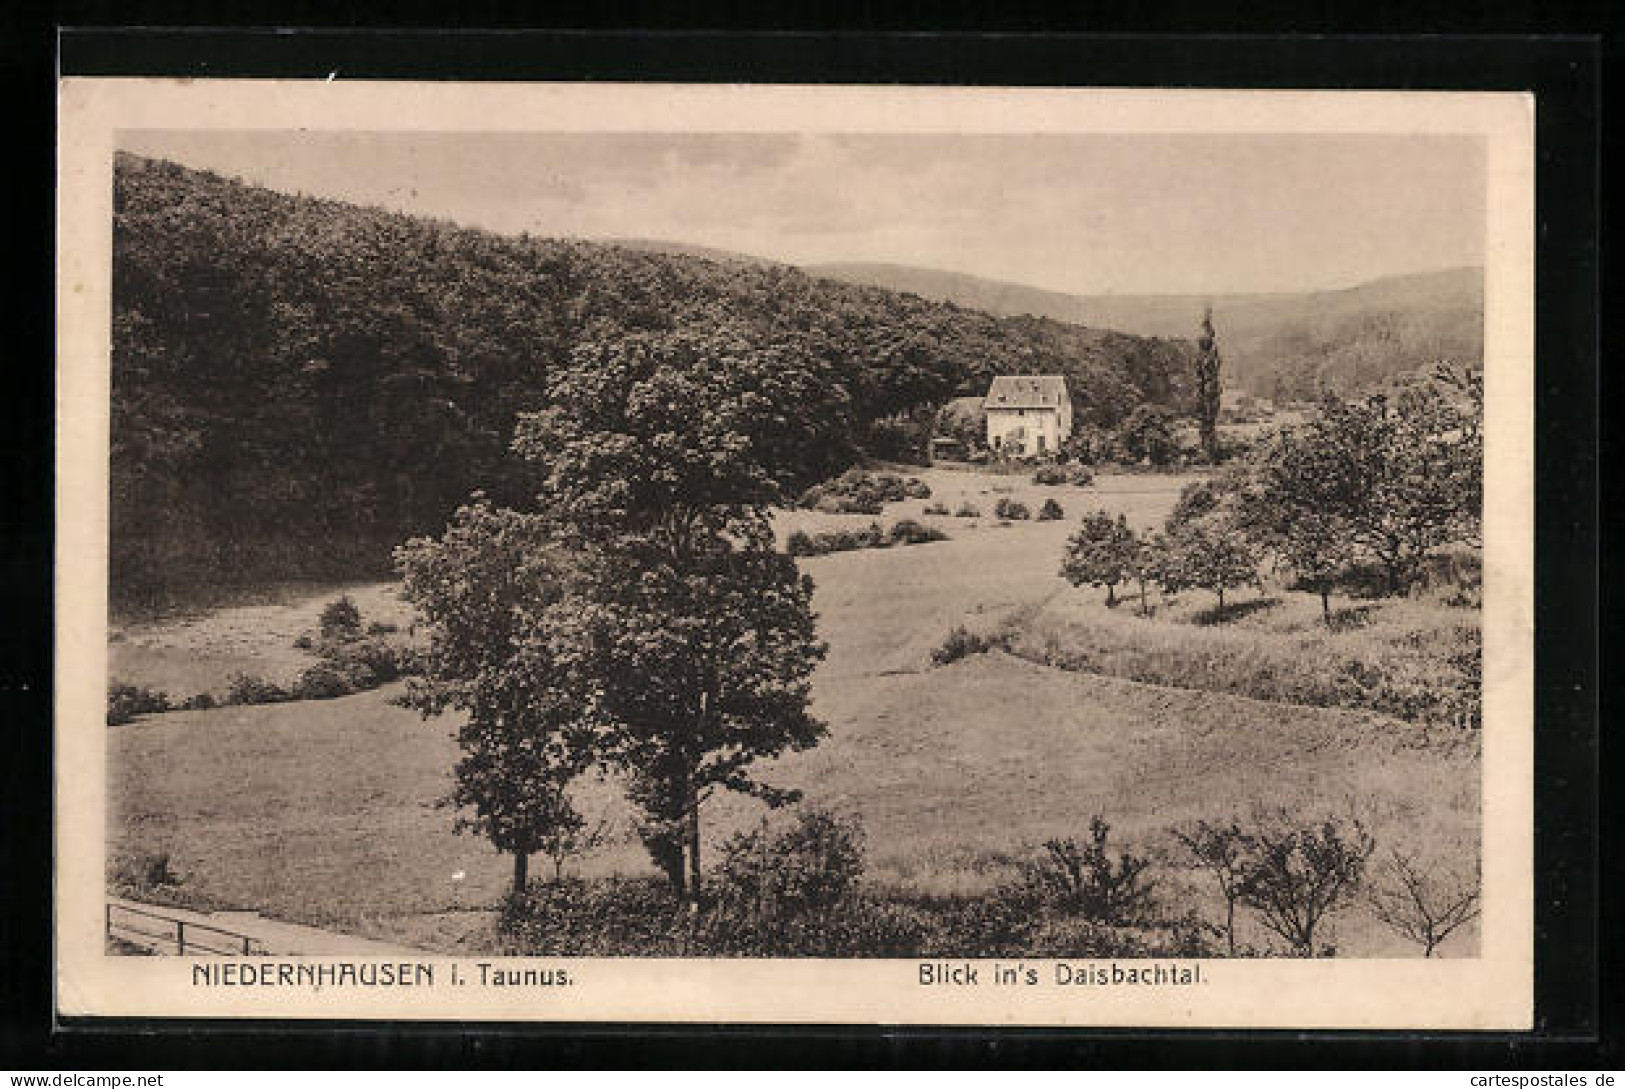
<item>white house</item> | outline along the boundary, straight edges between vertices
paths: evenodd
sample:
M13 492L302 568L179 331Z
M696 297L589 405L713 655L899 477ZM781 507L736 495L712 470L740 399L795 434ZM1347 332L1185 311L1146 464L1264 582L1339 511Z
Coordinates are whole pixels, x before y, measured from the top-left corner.
M1072 427L1072 406L1064 377L1057 375L1038 376L998 376L993 379L984 403L986 413L987 441L990 449L1014 456L1043 456L1055 453L1070 435Z

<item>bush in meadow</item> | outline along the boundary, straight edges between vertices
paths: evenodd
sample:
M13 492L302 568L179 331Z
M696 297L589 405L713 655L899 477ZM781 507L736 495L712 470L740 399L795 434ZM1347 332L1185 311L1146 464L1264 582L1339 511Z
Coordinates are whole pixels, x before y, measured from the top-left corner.
M109 726L126 724L141 715L166 712L172 709L168 694L162 691L121 681L115 680L110 685L108 695L107 722Z
M1029 508L1023 503L1006 497L1000 497L995 506L995 516L1002 520L1012 521L1029 519L1031 516Z

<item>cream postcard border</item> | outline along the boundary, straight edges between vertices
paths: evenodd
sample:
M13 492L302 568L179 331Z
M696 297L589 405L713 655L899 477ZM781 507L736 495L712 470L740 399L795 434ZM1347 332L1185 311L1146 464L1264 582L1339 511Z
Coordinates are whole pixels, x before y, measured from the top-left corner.
M203 80L64 79L59 88L57 324L56 811L56 999L60 1016L100 1016L833 1023L1429 1029L1527 1029L1533 1018L1533 521L1534 100L1527 94L1333 91L1304 92ZM914 960L579 959L546 961L568 966L575 986L507 990L450 984L450 964L473 977L473 959L436 958L436 986L419 989L197 987L186 959L106 956L103 933L105 813L111 166L116 131L142 128L420 131L1449 133L1480 134L1486 139L1487 189L1485 326L1486 420L1483 785L1484 901L1481 955L1476 959L1202 961L1205 984L1184 987L922 987Z

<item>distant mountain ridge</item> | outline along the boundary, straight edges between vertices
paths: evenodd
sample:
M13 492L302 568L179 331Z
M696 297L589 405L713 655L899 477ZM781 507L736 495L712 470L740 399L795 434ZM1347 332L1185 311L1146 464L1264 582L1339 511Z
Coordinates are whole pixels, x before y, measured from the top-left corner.
M761 267L796 267L789 263L742 252L699 244L630 237L606 237L581 240L600 245L614 246L633 251L670 256L695 257L718 262L730 262Z
M1227 385L1265 396L1307 398L1327 389L1349 394L1443 359L1471 367L1482 366L1483 268L1475 266L1382 277L1345 288L1301 292L1202 294L1074 294L960 272L887 262L835 262L798 265L717 247L634 238L603 241L631 250L771 268L798 267L813 277L907 294L1005 317L1031 316L1138 336L1181 340L1193 337L1205 307L1211 304L1227 372Z
M1280 294L1158 295L1076 295L962 273L886 263L833 263L805 266L810 274L846 282L872 285L1007 316L1029 314L1092 327L1151 337L1188 337L1194 333L1205 306L1211 303L1221 347L1234 383L1266 395L1311 396L1322 386L1347 392L1442 358L1473 367L1482 366L1483 268L1469 267L1380 278L1345 289Z

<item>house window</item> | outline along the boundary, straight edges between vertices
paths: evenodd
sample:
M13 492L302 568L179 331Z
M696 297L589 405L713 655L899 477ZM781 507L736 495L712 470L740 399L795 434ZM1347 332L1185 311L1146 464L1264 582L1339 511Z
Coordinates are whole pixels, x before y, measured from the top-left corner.
M1018 417L1024 417L1025 411L1024 409L1018 409Z

